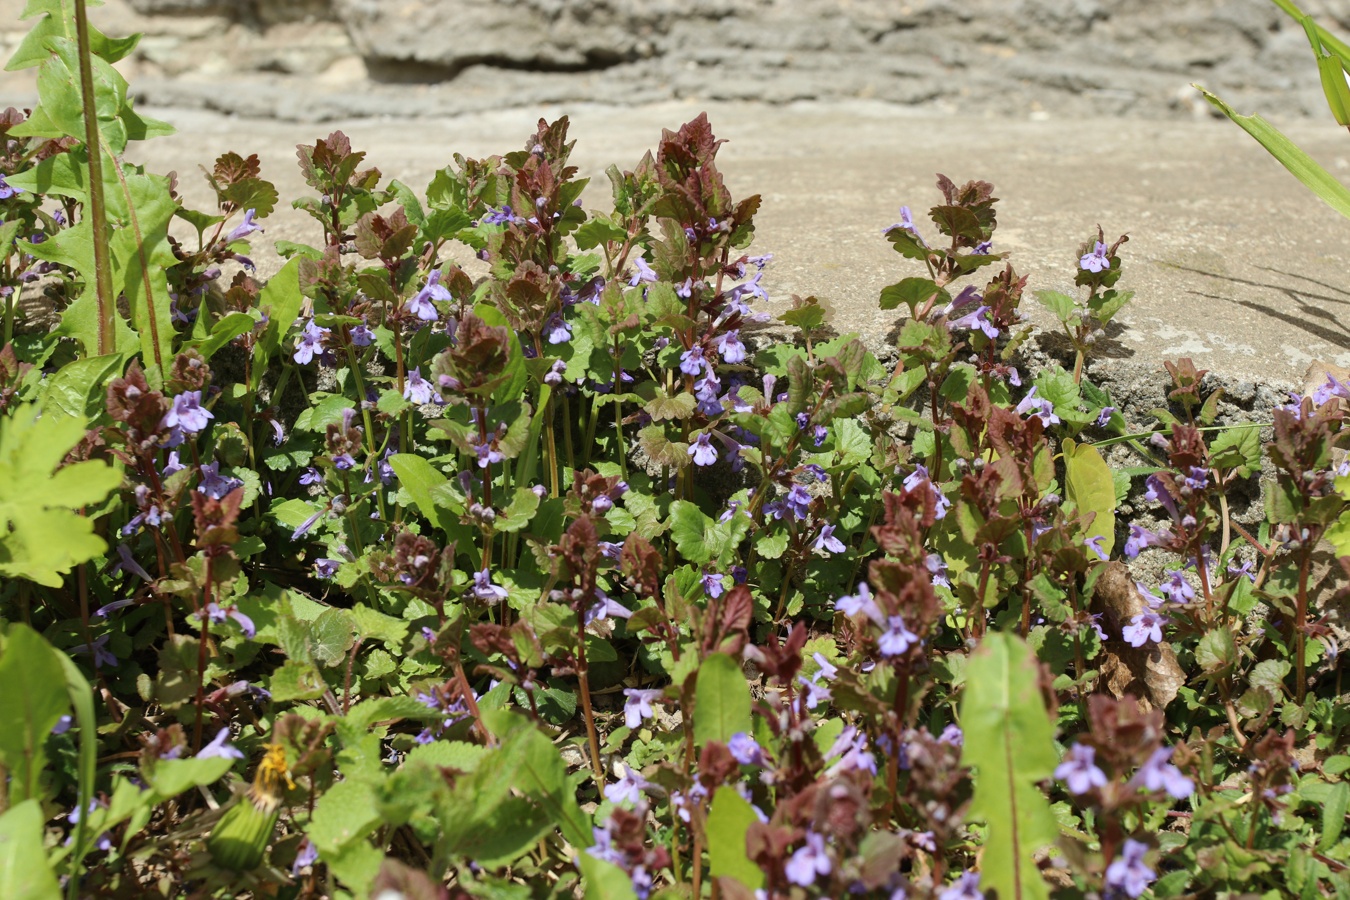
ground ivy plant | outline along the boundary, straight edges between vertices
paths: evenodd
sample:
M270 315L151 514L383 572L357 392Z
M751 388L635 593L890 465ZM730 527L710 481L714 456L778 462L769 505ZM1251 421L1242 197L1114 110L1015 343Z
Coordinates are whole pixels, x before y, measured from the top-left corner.
M1168 362L1163 406L1120 410L1086 365L1107 324L1126 304L1122 247L1097 226L1064 262L1081 294L1033 290L1069 339L1059 363L1032 365L1023 306L1030 278L997 248L994 186L939 177L929 210L877 231L899 254L881 309L906 311L881 359L855 335L834 333L821 300L772 297L772 260L753 246L759 197L732 194L706 116L667 131L636 165L607 169L610 199L577 175L567 120L542 121L515 151L478 160L457 155L421 189L385 177L338 131L297 148L312 242L263 242L267 219L282 201L256 156L227 152L204 170L214 207L185 207L174 181L128 162L129 143L168 131L135 111L112 64L135 45L88 29L81 2L31 0L34 27L10 67L38 66L39 106L0 116L0 295L5 298L0 394L0 897L46 897L803 898L1350 897L1348 708L1341 685L1345 593L1333 572L1350 569L1349 387L1333 379L1255 421L1239 421L1191 359ZM1259 526L1242 525L1233 507L1259 489L1266 506ZM275 251L285 264L261 280L252 260Z

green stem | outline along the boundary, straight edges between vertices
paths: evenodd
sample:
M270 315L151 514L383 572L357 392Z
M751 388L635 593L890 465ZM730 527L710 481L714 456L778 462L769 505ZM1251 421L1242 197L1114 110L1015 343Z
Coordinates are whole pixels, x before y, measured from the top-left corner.
M75 22L80 74L82 111L85 129L85 142L89 174L89 218L92 226L98 320L98 353L103 356L115 352L114 314L115 310L102 169L102 154L98 128L86 0L75 0Z

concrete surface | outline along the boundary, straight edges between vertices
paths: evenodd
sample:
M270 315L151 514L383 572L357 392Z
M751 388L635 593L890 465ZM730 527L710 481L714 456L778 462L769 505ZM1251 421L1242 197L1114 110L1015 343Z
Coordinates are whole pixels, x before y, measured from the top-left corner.
M109 0L90 15L110 35L145 33L139 49L121 65L138 96L153 104L204 108L252 116L318 121L364 115L447 115L553 102L637 105L668 100L792 102L806 100L872 99L939 112L1024 118L1030 115L1180 117L1211 113L1189 84L1200 80L1242 109L1326 115L1315 66L1303 30L1267 0L218 0ZM29 26L18 19L28 0L0 0L0 54L13 47ZM1349 0L1299 0L1303 7L1334 31L1350 31ZM22 76L4 75L0 86L28 84Z
M904 203L923 211L935 203L934 173L992 181L1001 200L995 245L1035 287L1072 291L1077 246L1101 223L1110 239L1128 232L1122 287L1137 291L1136 301L1118 317L1125 329L1101 347L1101 355L1136 368L1183 356L1230 378L1269 384L1298 384L1313 359L1350 366L1350 279L1345 278L1350 223L1319 202L1233 124L1217 122L1140 121L1014 122L911 115L883 103L771 106L721 103L707 107L717 136L730 139L718 156L733 195L763 194L755 251L776 254L765 278L775 313L788 308L790 293L814 294L833 303L833 326L885 342L900 316L877 308L880 288L919 271L893 251L882 235ZM675 128L705 107L670 102L638 108L587 106L477 114L438 120L362 120L339 124L385 175L420 189L455 151L476 157L519 149L538 115L571 114L577 146L574 160L593 181L584 203L594 209L609 201L603 167L612 162L630 169L665 127ZM260 153L264 173L290 199L303 190L293 146L328 134L329 127L237 119L190 110L159 110L181 133L136 147L137 157L156 171L176 170L188 199L204 203L209 195L198 169L226 150ZM1350 178L1350 139L1336 128L1294 121L1286 130L1334 172ZM266 239L319 240L307 217L286 206L266 221ZM280 267L274 252L256 253L264 275ZM1026 309L1032 321L1049 327L1048 315L1031 300Z

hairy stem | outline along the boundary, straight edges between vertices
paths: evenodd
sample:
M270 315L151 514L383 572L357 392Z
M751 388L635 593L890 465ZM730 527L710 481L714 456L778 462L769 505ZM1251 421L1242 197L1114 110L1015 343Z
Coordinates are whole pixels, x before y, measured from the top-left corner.
M85 142L89 174L89 218L92 226L98 320L98 354L105 355L115 352L114 314L115 309L103 182L101 147L96 112L91 48L86 0L75 0L75 21L80 73L82 109L85 129Z

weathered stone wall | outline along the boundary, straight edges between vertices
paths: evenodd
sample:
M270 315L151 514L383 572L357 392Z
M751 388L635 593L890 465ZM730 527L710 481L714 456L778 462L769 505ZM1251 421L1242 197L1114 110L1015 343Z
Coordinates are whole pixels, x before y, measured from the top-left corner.
M856 97L993 115L1205 114L1189 83L1200 80L1245 109L1290 114L1323 112L1316 74L1303 32L1266 0L111 0L95 17L109 32L145 31L147 35L133 67L133 85L149 100L287 117L321 118L347 114L432 113L549 102L646 102L663 99L763 99L771 102ZM1350 26L1350 0L1303 3L1332 27ZM19 0L0 0L0 13L21 8Z

